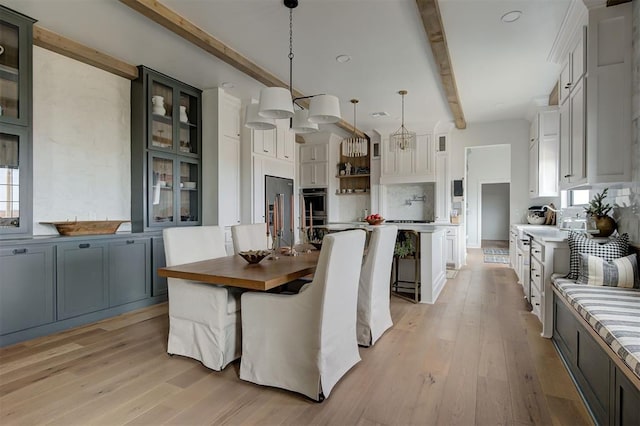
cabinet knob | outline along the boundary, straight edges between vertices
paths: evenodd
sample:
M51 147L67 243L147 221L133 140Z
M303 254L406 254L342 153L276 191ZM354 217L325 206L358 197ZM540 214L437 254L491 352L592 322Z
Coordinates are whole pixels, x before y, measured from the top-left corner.
M535 303L536 306L540 306L540 303Z
M540 250L534 250L534 253L540 253Z
M133 244L136 242L133 240L128 240L127 239L126 244Z
M81 249L88 248L90 247L90 244L86 243L82 243L77 246Z
M20 249L15 249L11 252L15 255L20 254L25 254L27 253L27 249L26 248L22 248Z
M540 274L535 274L536 277L540 277Z
M571 174L564 175L564 178L567 178L572 177L572 174Z
M573 83L569 82L565 85L565 89L569 89L572 85L572 84Z

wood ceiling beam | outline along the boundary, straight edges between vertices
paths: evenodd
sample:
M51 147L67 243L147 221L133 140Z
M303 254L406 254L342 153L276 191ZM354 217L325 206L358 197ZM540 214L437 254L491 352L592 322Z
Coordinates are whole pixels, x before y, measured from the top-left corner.
M82 62L131 80L138 78L138 71L137 67L94 49L41 27L38 25L34 25L33 30L33 41L34 45L41 47Z
M461 129L466 129L466 122L462 108L452 67L445 34L440 12L437 0L416 0L417 5L422 19L422 22L436 62L444 91L451 111L454 118L456 128Z
M260 67L238 52L214 37L204 30L156 0L118 0L149 19L188 41L268 87L281 87L288 88L288 84L266 70ZM341 119L336 125L349 132L353 132L353 126ZM309 105L309 99L304 99L297 102L308 109ZM294 97L305 97L303 93L293 89L292 92ZM357 129L358 136L365 137L364 133Z

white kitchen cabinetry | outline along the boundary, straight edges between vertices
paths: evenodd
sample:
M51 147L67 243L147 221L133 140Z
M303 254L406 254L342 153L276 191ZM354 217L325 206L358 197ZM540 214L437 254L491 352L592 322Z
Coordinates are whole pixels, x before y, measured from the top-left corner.
M560 189L566 189L586 182L586 167L585 156L586 152L585 115L584 80L581 80L577 85L573 87L570 95L560 107L560 176L559 183Z
M277 134L276 136L277 129L271 130L256 130L252 131L253 149L253 153L272 157L276 157L276 142Z
M579 83L585 72L585 51L586 45L585 41L586 33L586 28L582 27L578 34L573 35L575 36L568 54L562 65L559 81L560 94L559 99L561 103L565 101L573 88Z
M319 163L301 163L300 169L301 173L301 187L326 187L328 184L328 179L327 162L321 162Z
M203 116L215 118L203 121L203 139L202 160L207 166L203 168L203 224L227 227L240 223L240 155L241 149L240 138L241 104L240 100L226 93L221 88L203 90Z
M408 150L390 149L388 136L382 139L381 160L382 167L380 180L380 184L431 182L435 181L435 150L432 136L428 134L417 135L415 149Z
M435 188L436 192L435 209L435 222L449 222L450 190L450 181L448 173L448 154L445 152L436 152L436 183Z
M529 154L529 192L530 198L558 196L559 151L560 115L558 110L554 108L546 111L541 111L537 113L532 123L531 132Z
M582 78L561 86L561 97L560 118L561 123L560 144L560 189L574 189L582 186L626 182L631 180L631 97L631 70L632 4L628 3L610 7L589 9L586 38L577 36L578 44L581 38L586 45L586 50L574 46L569 54L573 68L578 62L583 64L586 56L586 69L582 74L578 68L570 73L572 79L583 74Z
M294 160L295 133L290 130L289 125L289 120L277 120L276 137L276 154L277 158L287 161L293 162Z
M328 162L328 144L324 143L320 144L304 144L300 146L300 163L317 162Z
M329 182L328 165L328 143L319 143L317 144L304 144L300 146L300 185L302 188L317 187L327 187Z
M463 233L460 226L445 226L446 252L446 261L447 265L456 269L460 269L463 264L463 252L464 248Z
M530 248L531 257L529 274L530 278L530 285L532 312L539 318L542 323L542 337L551 338L553 333L553 293L551 279L552 273L567 274L569 266L569 248L566 240L543 240L536 237L535 232L532 232L532 238Z

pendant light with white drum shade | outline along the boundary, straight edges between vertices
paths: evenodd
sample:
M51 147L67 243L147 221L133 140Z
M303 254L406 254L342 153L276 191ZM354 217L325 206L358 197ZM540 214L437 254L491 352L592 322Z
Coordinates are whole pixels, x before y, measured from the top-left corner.
M245 127L255 130L271 130L276 128L275 119L261 117L258 113L259 108L259 104L255 103L246 105L245 116Z
M338 122L341 118L339 100L336 96L323 94L321 95L317 95L311 98L309 110L309 121L313 123L324 124L332 124Z
M292 81L293 69L293 9L298 6L298 0L283 0L284 5L289 9L289 87L268 87L261 90L257 115L264 119L291 119L290 125L292 130L297 133L310 133L318 130L318 123L323 124L336 123L341 119L340 112L339 99L335 96L322 94L293 98L293 85ZM256 120L254 116L247 113L247 119L251 117L253 121L246 121L245 126L258 130L270 129L267 125ZM309 111L305 110L297 101L303 99L310 99ZM295 110L296 105L300 110Z
M261 117L275 119L285 119L293 117L294 114L293 103L290 91L285 88L279 87L268 87L262 89L260 93L259 114Z
M309 111L302 109L295 112L291 125L291 130L299 134L313 133L319 130L318 124L310 122L308 118L309 114Z

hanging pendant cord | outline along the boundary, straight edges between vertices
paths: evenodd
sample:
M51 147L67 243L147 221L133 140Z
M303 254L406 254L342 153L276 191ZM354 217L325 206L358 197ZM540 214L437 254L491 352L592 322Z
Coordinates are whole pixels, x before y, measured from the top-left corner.
M353 130L353 134L354 140L357 136L356 129L356 102L353 103L354 107L354 121Z
M289 53L288 57L290 62L289 73L290 71L289 86L289 90L292 97L293 98L292 76L293 72L293 60L294 56L293 51L293 17L292 19L293 10L294 9L290 8L289 25Z
M404 93L402 96L402 126L404 129Z

